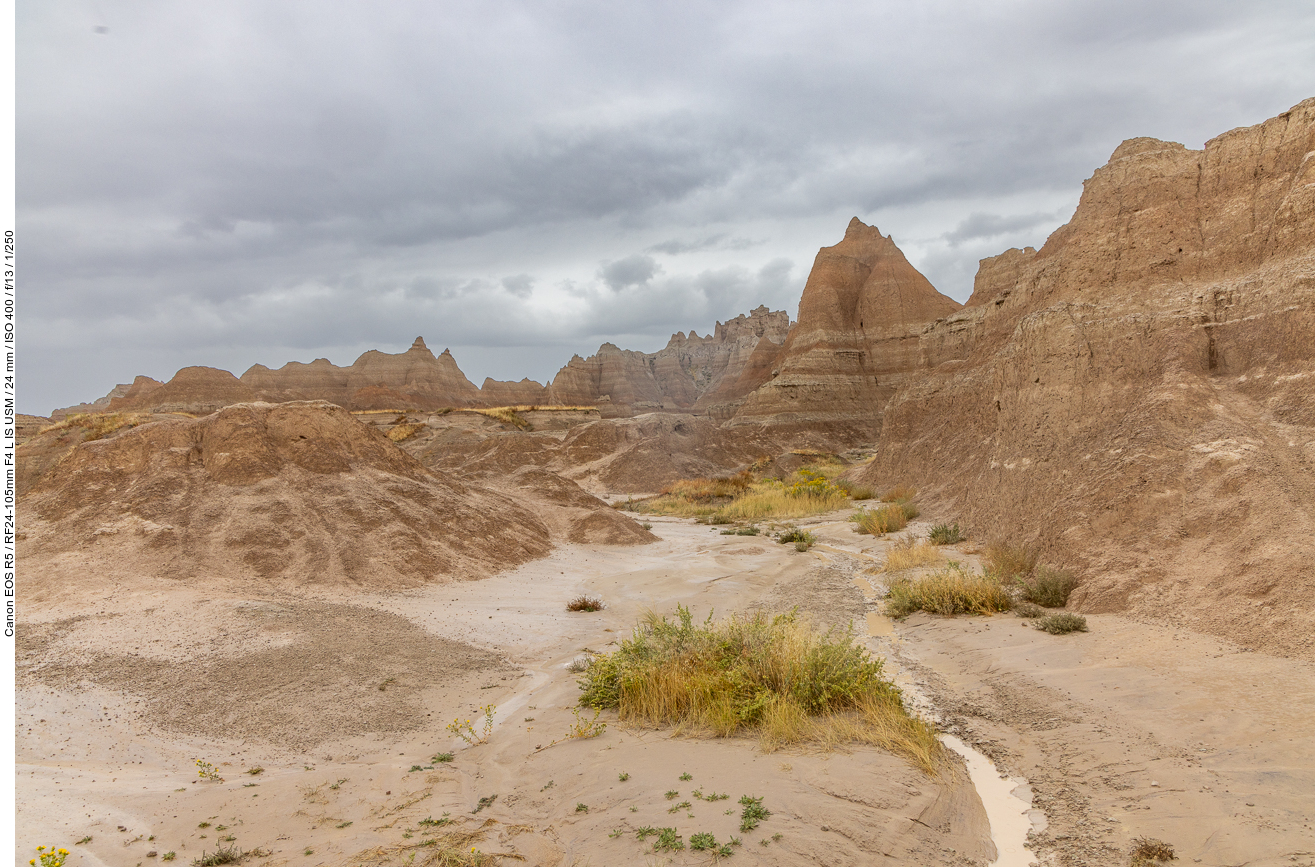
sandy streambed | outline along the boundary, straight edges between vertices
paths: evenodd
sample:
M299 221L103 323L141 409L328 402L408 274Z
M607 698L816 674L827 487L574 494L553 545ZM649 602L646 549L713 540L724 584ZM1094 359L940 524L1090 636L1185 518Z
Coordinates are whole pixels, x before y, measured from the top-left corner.
M574 546L495 578L387 595L202 595L191 589L148 585L81 599L76 610L27 611L19 648L19 858L41 843L73 849L69 864L156 864L169 851L183 864L223 844L262 851L250 864L404 864L410 847L454 826L483 833L474 846L536 864L710 863L707 852L654 853L635 833L647 825L740 840L732 864L986 864L996 855L985 813L964 771L937 782L878 750L760 752L755 741L694 739L611 725L598 739L568 740L577 690L570 660L615 645L644 610L689 605L696 614L797 606L823 624L872 624L871 647L890 657L889 672L930 701L946 726L1009 773L1027 779L1051 826L1032 842L1046 864L1117 864L1128 840L1141 832L1164 838L1207 865L1241 863L1237 851L1305 857L1311 813L1311 672L1285 661L1226 652L1213 641L1158 631L1114 617L1093 618L1092 634L1058 638L1037 633L1015 618L884 621L856 578L880 562L886 542L854 536L843 521L816 522L824 544L804 555L760 537L733 537L683 521L656 520L659 543L637 548ZM489 742L469 747L444 729L454 717L480 725L480 707L497 705ZM740 796L758 796L773 814L754 831L739 831ZM594 614L567 614L563 602L580 592L602 596L609 608ZM195 758L212 762L224 782L197 780ZM1220 664L1236 686L1234 694L1212 688ZM1158 644L1134 655L1128 647L1149 634ZM1235 701L1225 713L1216 706L1222 694Z

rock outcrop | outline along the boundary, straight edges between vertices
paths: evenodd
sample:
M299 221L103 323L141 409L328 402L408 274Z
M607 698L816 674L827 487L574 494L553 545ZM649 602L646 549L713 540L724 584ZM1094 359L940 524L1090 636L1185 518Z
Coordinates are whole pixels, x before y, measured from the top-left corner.
M977 536L1029 541L1051 560L1074 564L1085 577L1072 603L1087 611L1127 610L1213 632L1252 646L1315 658L1315 388L1315 100L1308 100L1276 118L1211 139L1201 151L1147 138L1126 141L1086 184L1076 214L1039 249L1013 250L983 262L970 303L911 342L922 373L904 382L885 408L878 453L862 478L876 484L909 483L924 489L926 499L967 522Z
M337 367L324 358L307 364L291 362L274 371L262 365L254 365L242 375L242 381L262 400L277 402L296 400L326 400L351 409L436 409L449 406L473 406L486 405L479 389L465 377L448 349L436 357L419 337L406 352L394 354L373 350L365 352L348 368ZM382 407L377 405L385 393L389 400L401 402L398 406Z
M840 243L820 250L803 292L798 321L775 359L768 379L735 411L733 423L866 423L874 427L894 390L919 368L919 335L932 323L957 311L961 305L938 292L907 260L892 239L854 217ZM756 362L760 372L768 359Z
M665 348L653 354L624 350L606 342L596 354L587 359L575 356L558 373L547 390L549 403L560 405L599 405L609 417L626 417L653 411L708 412L729 416L735 405L764 381L763 370L768 368L791 330L788 314L761 306L749 313L716 325L712 334L702 338L695 332L673 334Z
M22 553L31 593L53 597L76 590L79 579L94 580L100 591L141 575L216 585L230 583L270 588L303 584L345 585L377 590L480 577L546 554L551 547L549 530L540 519L508 497L428 469L340 407L322 401L280 404L237 404L201 419L178 419L141 425L112 438L80 444L22 500L26 517ZM95 575L76 565L94 557Z
M111 401L110 411L133 410L146 410L163 413L174 412L193 414L208 414L229 405L255 400L256 396L253 390L229 372L215 368L197 366L184 368L166 383L159 385L148 377L139 377L125 397Z

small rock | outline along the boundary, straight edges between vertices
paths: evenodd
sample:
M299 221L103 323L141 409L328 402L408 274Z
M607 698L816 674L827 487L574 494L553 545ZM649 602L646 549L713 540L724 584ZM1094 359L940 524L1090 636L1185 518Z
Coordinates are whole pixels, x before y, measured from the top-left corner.
M1151 787L1159 787L1159 785L1158 781L1151 781L1150 784Z
M158 854L156 850L152 850L146 853L146 857L151 858L157 857Z

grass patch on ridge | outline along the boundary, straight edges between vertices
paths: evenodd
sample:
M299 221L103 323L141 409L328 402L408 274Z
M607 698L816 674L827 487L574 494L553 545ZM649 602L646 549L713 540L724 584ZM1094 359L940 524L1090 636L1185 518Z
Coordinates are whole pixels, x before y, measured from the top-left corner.
M851 502L848 490L853 490L856 498L871 494L867 490L832 480L847 467L836 459L822 456L818 462L799 469L787 479L759 478L747 469L726 477L681 480L666 488L659 496L632 504L636 511L653 514L697 518L712 524L749 523L775 519L798 519L846 508Z
M852 632L816 631L793 612L771 616L762 612L695 624L689 609L678 605L675 621L650 611L615 652L595 657L581 679L581 705L617 710L621 720L654 727L673 727L680 733L725 737L754 733L765 751L806 743L834 746L857 743L877 746L901 756L928 773L935 774L944 754L933 727L905 709L899 689L882 675L883 662L855 643Z

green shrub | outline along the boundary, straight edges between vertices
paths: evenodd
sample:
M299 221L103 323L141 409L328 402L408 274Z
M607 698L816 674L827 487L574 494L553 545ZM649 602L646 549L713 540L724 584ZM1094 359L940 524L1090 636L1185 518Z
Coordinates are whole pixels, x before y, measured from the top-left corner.
M955 544L964 540L964 536L961 531L958 523L950 524L941 523L933 526L929 532L928 539L932 544L939 545Z
M815 534L792 527L778 533L777 538L781 544L788 544L793 543L797 551L803 552L809 550L818 540Z
M1051 634L1060 635L1079 631L1084 632L1088 631L1086 618L1080 615L1068 613L1057 613L1048 615L1039 619L1035 624L1036 628Z
M720 531L720 535L753 536L759 535L760 529L755 525L733 528Z
M988 614L1011 609L1013 599L995 575L975 573L956 563L952 563L946 568L914 578L897 574L888 579L886 609L888 616L901 618L919 610L942 615L967 614Z
M1030 575L1016 577L1016 583L1024 600L1049 608L1061 608L1065 606L1072 591L1078 583L1074 575L1066 570L1042 565L1036 567Z

